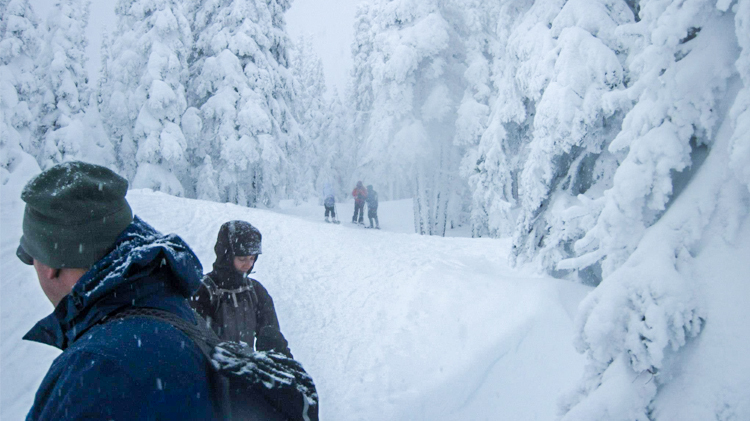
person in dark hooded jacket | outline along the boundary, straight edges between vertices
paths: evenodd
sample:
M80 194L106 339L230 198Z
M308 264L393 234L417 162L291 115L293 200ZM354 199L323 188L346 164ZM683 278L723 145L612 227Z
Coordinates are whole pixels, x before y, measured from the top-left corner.
M31 180L24 188L21 198L26 202L22 236L16 254L22 262L33 266L43 291L55 308L54 312L37 323L23 338L57 347L63 351L54 361L39 387L27 420L201 420L218 419L222 410L208 380L211 369L209 361L191 339L170 323L143 317L116 318L122 311L136 308L162 311L193 324L197 322L187 300L199 286L202 273L200 262L188 245L175 235L163 235L133 214L125 198L128 182L106 168L80 162L70 162L54 166Z
M220 228L216 244L214 248L216 256L212 271L205 276L201 286L191 302L194 309L205 318L208 324L222 340L229 341L244 342L260 351L275 351L292 357L288 344L281 332L273 301L270 295L260 282L248 277L261 253L261 233L248 222L236 220L224 223Z
M378 205L378 193L374 190L372 185L367 185L367 196L366 200L368 209L368 216L370 224L369 228L375 228L380 229L378 217L377 213ZM376 224L373 227L373 218Z

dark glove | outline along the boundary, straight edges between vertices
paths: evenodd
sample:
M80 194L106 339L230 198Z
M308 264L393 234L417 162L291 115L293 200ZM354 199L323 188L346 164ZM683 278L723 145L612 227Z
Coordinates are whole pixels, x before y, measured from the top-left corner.
M229 380L230 393L261 396L264 401L290 421L319 421L319 399L315 385L312 379L299 362L276 351L251 351L232 342L223 342L214 348L211 359L214 368ZM256 414L255 410L247 410L241 404L237 408L233 407L231 412L240 414L249 413ZM234 419L257 419L253 418L231 418ZM229 397L234 402L235 398Z
M288 347L288 343L281 332L277 329L271 326L265 326L257 333L256 346L256 350L261 351L274 351L283 354L289 358L293 358L291 351Z

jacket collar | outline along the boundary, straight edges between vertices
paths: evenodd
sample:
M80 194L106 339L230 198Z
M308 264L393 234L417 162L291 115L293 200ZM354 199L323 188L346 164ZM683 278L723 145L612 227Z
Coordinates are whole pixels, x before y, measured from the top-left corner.
M25 335L24 339L48 344L64 350L84 332L110 314L126 306L154 307L166 310L177 308L198 289L202 275L202 267L197 257L185 242L176 235L163 235L136 216L133 222L120 235L116 241L114 250L96 263L76 284L70 293L58 304L53 313L41 320Z

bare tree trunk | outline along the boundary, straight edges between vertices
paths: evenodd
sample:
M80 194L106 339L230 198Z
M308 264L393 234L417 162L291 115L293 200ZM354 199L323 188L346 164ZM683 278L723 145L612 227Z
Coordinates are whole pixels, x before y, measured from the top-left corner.
M419 179L420 179L420 175L417 173L415 183L415 192L413 202L414 220L414 224L415 232L421 235L425 234L424 226L422 216L422 208L423 204Z
M442 152L437 166L419 165L415 180L414 205L415 231L422 235L436 235L445 236L449 213L452 179L448 175L449 171L445 169L451 166L445 161L451 158Z

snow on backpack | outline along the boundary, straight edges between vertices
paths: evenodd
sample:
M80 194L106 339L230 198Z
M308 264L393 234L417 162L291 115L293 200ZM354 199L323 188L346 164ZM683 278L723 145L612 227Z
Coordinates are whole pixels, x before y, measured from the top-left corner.
M223 420L253 420L318 421L318 396L313 381L299 362L280 353L269 351L254 351L247 345L229 341L222 342L211 329L207 328L204 320L196 312L197 326L170 312L148 308L128 308L101 322L102 323L129 317L146 317L169 323L190 337L208 359L213 367L211 386L219 398Z

